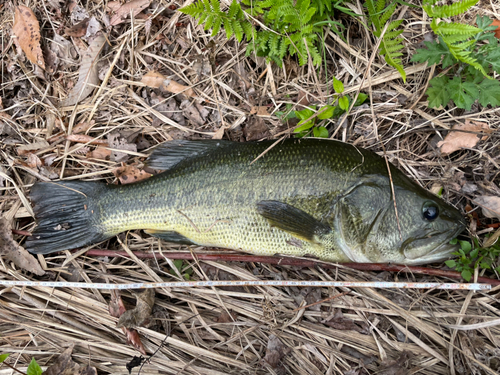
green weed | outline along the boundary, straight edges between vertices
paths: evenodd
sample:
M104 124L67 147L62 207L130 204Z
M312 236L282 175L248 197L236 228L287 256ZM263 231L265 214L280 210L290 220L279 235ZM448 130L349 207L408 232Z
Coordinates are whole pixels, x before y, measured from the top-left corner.
M486 248L480 246L478 240L474 239L472 244L471 242L454 239L449 243L454 244L459 243L460 249L452 254L457 256L457 258L446 261L445 264L449 267L461 273L461 275L466 281L470 281L475 269L475 268L491 270L492 269L497 272L500 272L500 266L495 267L495 263L500 255L500 243L497 243L490 247Z

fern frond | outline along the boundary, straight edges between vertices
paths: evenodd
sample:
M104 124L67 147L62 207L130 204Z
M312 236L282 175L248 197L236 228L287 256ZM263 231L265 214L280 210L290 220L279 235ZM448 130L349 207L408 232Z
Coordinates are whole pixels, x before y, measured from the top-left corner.
M376 6L376 13L381 13L385 7L385 0L378 0Z
M241 24L243 31L246 36L246 40L248 41L255 38L256 34L256 32L254 28L251 23L245 20Z
M391 6L389 6L385 12L384 12L380 18L380 23L381 25L385 25L387 22L392 16L393 15L396 8L397 4L395 1Z
M455 35L441 35L441 36L446 44L448 45L453 44L460 42L465 42L469 41L470 37L467 35L453 34ZM473 43L470 45L474 44L474 40Z
M219 32L222 25L222 18L215 18L212 27L212 32L211 36L215 36Z
M472 51L466 49L470 47L476 42L473 40L462 43L454 44L447 44L449 49L451 53L457 60L470 65L481 72L485 76L487 76L487 73L481 64L477 60L477 59L472 56ZM442 39L446 42L445 38Z
M365 5L368 11L370 18L370 20L374 27L373 34L378 38L382 37L380 42L379 52L384 58L387 64L398 70L405 82L406 80L406 75L400 58L403 54L399 51L404 50L403 39L399 37L403 32L403 30L396 30L404 20L398 20L390 22L387 26L385 34L382 36L382 31L384 30L385 26L393 14L396 8L396 2L385 9L386 4L386 0L377 0L377 4L372 0L366 0Z
M454 34L465 35L468 37L470 37L482 31L482 30L474 26L465 24L457 23L450 23L440 22L437 26L433 31L438 35L450 35Z
M435 6L428 4L424 4L423 8L427 14L431 17L438 18L447 18L455 16L459 14L463 13L473 6L477 4L480 0L465 0L449 5L439 6Z

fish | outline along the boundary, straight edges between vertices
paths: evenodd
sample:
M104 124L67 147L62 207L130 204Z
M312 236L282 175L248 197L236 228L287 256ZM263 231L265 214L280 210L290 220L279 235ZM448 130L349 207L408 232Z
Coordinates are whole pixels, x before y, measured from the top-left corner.
M30 196L37 225L31 236L26 239L25 246L31 253L44 254L96 244L109 239L122 232L142 229L149 235L174 243L231 249L258 255L284 255L315 258L332 262L387 263L414 265L443 261L457 248L449 242L465 229L465 220L457 209L423 188L382 157L371 151L341 141L310 138L241 143L222 140L179 140L166 142L154 149L146 162L149 167L164 171L140 182L124 185L107 184L100 181L62 181L38 182L33 185Z

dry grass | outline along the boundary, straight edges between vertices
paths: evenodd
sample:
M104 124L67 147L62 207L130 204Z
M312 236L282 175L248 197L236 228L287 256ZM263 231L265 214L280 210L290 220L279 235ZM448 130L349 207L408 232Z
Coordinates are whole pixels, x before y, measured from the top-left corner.
M359 30L348 45L330 31L326 40L327 63L318 70L287 60L282 69L257 57L245 57L245 47L219 34L215 39L188 18L168 9L169 3L158 1L147 9L150 21L136 17L116 27L107 35L111 44L100 57L100 85L88 99L75 106L59 108L57 102L65 98L77 80L78 60L61 59L57 71L43 79L17 52L11 41L13 3L5 3L0 11L2 68L0 130L5 123L9 130L2 135L0 171L11 177L0 184L0 211L19 230L31 230L34 224L26 197L33 182L61 177L65 179L103 179L116 184L112 171L121 164L115 156L88 158L96 146L50 138L60 132L69 134L78 123L96 121L86 134L105 142L114 132L140 147L122 151L127 164L141 167L149 148L163 141L182 138L210 138L217 134L233 140L275 137L286 132L293 124L284 124L276 117L251 115L252 106L266 106L270 115L288 105L300 110L299 101L324 105L332 95L331 76L344 82L347 93L367 92L371 99L370 104L352 111L346 124L332 122L328 127L336 138L381 152L383 143L390 161L428 188L436 184L444 187L444 198L462 208L476 192L494 192L499 183L499 111L475 108L468 114L459 110L439 111L429 110L422 98L432 69L406 62L408 77L407 84L375 54L372 42L358 21L349 20ZM141 370L142 374L417 374L497 374L500 370L500 329L498 325L460 331L450 326L487 322L500 317L499 287L488 293L449 291L314 289L260 287L256 288L157 289L153 324L139 330L148 355L157 353ZM129 344L108 311L109 291L58 289L31 287L0 290L0 353L12 353L9 363L24 372L32 356L43 366L50 364L71 344L75 344L73 360L96 367L99 373L127 374L126 365L138 352ZM168 272L174 268L171 260L141 261L137 259L73 257L69 252L39 258L50 279L118 283L180 279ZM415 276L347 270L328 271L256 264L201 262L185 262L196 279L243 279L354 280L437 281L434 277ZM476 147L444 158L438 155L434 145L452 125L467 118L485 121L497 132ZM68 16L52 7L52 2L30 1L27 5L36 12L46 44L65 26L71 25ZM176 81L194 89L200 100L193 106L194 101L141 85L140 79L149 70L157 70ZM102 246L144 251L178 249L136 231ZM404 37L410 54L427 30L420 10L405 8L407 20ZM35 279L30 275L2 261L0 265L0 279ZM104 25L105 2L78 3ZM473 10L500 19L500 6L485 1ZM19 145L42 145L29 154L19 155ZM347 291L348 294L305 308L298 308ZM211 74L199 75L198 70L215 63ZM132 294L122 293L127 302L133 302ZM13 372L2 366L0 375ZM83 42L68 38L77 47ZM359 10L361 2L352 2Z

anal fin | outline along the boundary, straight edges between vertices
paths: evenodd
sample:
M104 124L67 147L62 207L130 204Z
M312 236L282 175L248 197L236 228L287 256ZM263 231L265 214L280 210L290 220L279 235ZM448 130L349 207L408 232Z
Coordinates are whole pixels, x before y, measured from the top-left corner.
M154 237L162 239L168 242L189 245L194 245L196 244L186 237L174 231L149 230L143 230L148 234L149 234Z

